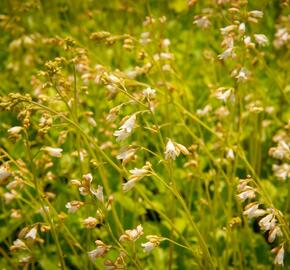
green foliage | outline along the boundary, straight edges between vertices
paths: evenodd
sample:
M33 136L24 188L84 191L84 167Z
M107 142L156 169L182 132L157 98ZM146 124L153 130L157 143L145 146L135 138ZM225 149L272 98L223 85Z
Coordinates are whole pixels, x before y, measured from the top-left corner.
M107 1L75 0L36 1L32 0L1 0L0 8L0 269L6 269L270 269L289 268L290 161L289 9L289 1L173 0L148 1L114 0Z

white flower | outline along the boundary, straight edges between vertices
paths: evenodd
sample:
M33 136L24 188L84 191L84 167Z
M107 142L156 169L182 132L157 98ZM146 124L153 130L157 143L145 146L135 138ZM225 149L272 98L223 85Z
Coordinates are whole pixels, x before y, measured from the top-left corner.
M255 18L262 18L263 16L263 12L258 10L252 10L254 11L250 11L249 14L251 16Z
M220 28L221 34L223 35L227 35L231 32L235 30L237 27L237 25L230 25L223 28Z
M101 202L104 202L103 187L99 185L98 184L98 188L96 189L95 189L91 187L90 190L93 195L97 197L96 198Z
M125 164L131 159L133 158L136 152L136 149L128 147L123 147L125 148L122 148L116 158L123 161L121 162L124 164Z
M246 206L244 211L243 214L244 215L248 216L249 219L265 215L266 213L266 211L262 209L257 209L259 208L259 204L255 203L250 203L250 204Z
M9 248L11 252L12 251L21 249L23 250L27 249L27 246L22 240L18 239L14 241L13 240L13 245Z
M231 47L225 50L225 51L218 55L218 59L222 60L226 59L230 57L234 58L235 56L235 54L233 50L233 47Z
M125 183L122 184L122 190L125 192L129 191L131 189L135 186L138 181L139 180L134 179L132 180L130 180Z
M165 39L163 39L162 42L162 46L166 48L169 47L169 46L171 43L169 39L167 38Z
M249 177L245 179L240 179L239 184L237 186L237 191L240 192L250 189L252 189L252 187L247 184L252 181L252 178Z
M164 60L170 60L174 58L173 55L174 54L162 52L160 54L160 58Z
M287 43L290 38L290 36L286 28L279 28L275 34L275 38L274 43L275 48L279 49L280 48L284 45L287 44Z
M272 171L273 169L274 174L279 180L283 180L284 181L288 178L290 177L290 165L286 163L282 163L284 164L278 165L274 164L272 167Z
M156 247L160 244L160 242L164 240L163 238L155 235L148 235L147 234L146 239L149 240L148 242L144 243L141 244L142 248L143 246L143 251L148 253L150 252Z
M175 158L179 156L180 152L180 150L179 149L175 147L174 143L169 139L166 145L165 154L165 158L166 160L171 159L175 160Z
M227 152L227 158L231 160L234 160L235 159L235 155L233 150L232 149L228 149Z
M24 257L23 257L19 259L19 263L24 264L24 265L27 264L32 261L32 256L26 256Z
M269 155L276 159L277 159L281 160L285 158L289 158L290 156L290 150L289 145L284 141L282 140L278 142L278 146L277 147L273 147L269 149Z
M22 129L22 127L20 126L15 126L8 129L8 131L9 135L14 136L19 134L19 133Z
M248 78L249 73L245 68L241 68L239 72L236 76L235 78L236 78L238 82L243 82L249 79Z
M5 166L1 166L0 169L0 184L3 180L4 182L11 174Z
M122 184L123 188L124 193L125 192L131 189L135 186L137 182L147 175L149 175L151 167L152 166L150 162L146 162L144 166L141 168L135 168L129 171L131 174L129 177L129 181L125 182L127 183Z
M5 204L8 204L18 196L18 194L15 190L11 190L11 192L5 192L3 196L4 198Z
M93 178L92 174L90 173L86 173L88 174L83 175L83 180L88 181L90 184L92 182Z
M141 38L144 39L145 39L150 37L150 32L142 32L141 34Z
M267 37L263 34L254 34L255 41L260 45L263 47L267 45L268 45L269 41Z
M132 175L132 176L136 176L138 177L146 175L147 171L148 172L147 170L143 168L139 169L140 168L135 168L129 171Z
M282 265L283 267L284 263L284 245L283 245L279 248L280 249L276 248L271 251L276 252L277 252L276 256L274 260L274 264Z
M153 89L149 87L142 91L144 97L149 98L147 99L154 98L156 95L156 90Z
M97 125L97 123L93 117L88 117L88 122L91 126L96 127Z
M143 228L141 224L139 225L138 225L136 229L128 230L127 229L123 235L122 234L119 240L120 242L125 241L136 241L142 234L143 236Z
M116 75L112 74L109 74L107 77L107 78L111 83L116 84L120 83L120 77L119 79Z
M43 150L47 151L49 155L53 157L57 157L59 158L63 155L60 153L64 150L60 148L55 148L47 146L48 147L44 147Z
M197 115L201 116L205 116L206 115L212 110L212 106L210 105L206 105L203 109L199 109L196 111Z
M113 133L114 136L117 137L117 142L122 141L128 137L132 131L135 125L136 117L136 116L134 113L132 116L128 118L120 128Z
M66 203L65 207L68 209L68 213L74 213L85 203L78 201L73 201Z
M274 228L276 224L276 219L274 215L275 214L269 214L263 218L259 221L259 225L261 229L266 231L270 230Z
M239 32L242 34L244 34L246 29L245 23L241 23L239 26Z
M125 140L128 136L129 138L130 133L123 129L119 130L116 130L113 134L116 138L117 136L117 142L119 142Z
M217 89L215 93L215 97L218 99L224 101L225 103L230 96L231 96L233 89L231 88L227 89L223 87L221 87Z
M110 248L112 246L105 245L102 241L98 240L96 241L95 242L97 246L97 248L89 252L88 251L88 256L93 260L104 255Z
M255 196L255 191L254 189L250 187L250 189L244 191L237 195L238 199L242 202L249 198L250 199L251 199L255 198L256 194Z
M282 236L282 232L279 226L275 226L272 230L270 230L268 238L268 240L270 243L275 242L273 241L277 238L275 237Z
M89 229L95 228L98 223L98 220L96 218L92 217L90 217L86 218L84 221L83 219L83 223L86 228L91 228Z
M152 251L156 246L156 244L152 242L148 241L150 242L142 243L141 245L143 249L143 251L148 253Z
M171 159L175 160L175 158L179 156L180 152L185 155L189 155L190 153L184 145L174 142L170 139L168 139L168 141L166 145L165 154L165 158L166 160Z
M141 37L139 41L141 45L145 45L151 42L150 36L150 32L143 32L142 34L141 32Z
M244 43L247 48L254 48L255 46L255 44L251 42L251 37L249 36L245 36L244 39Z
M36 239L37 230L37 226L33 227L25 236L25 240L26 239L30 238L34 240Z
M193 25L194 24L203 29L205 29L209 27L211 23L208 18L207 16L204 16L200 17L195 17L197 18L193 21Z
M235 47L234 46L234 41L233 37L229 36L225 36L222 41L221 46L226 49L231 48Z

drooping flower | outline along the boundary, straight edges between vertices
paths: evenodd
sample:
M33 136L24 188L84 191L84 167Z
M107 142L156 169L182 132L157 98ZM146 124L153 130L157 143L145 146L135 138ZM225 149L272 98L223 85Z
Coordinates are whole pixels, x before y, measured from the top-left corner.
M159 246L160 242L165 239L162 239L164 238L154 235L148 235L147 234L146 239L149 240L148 242L144 243L141 244L142 247L144 252L148 253L152 251L155 247Z
M265 215L266 213L267 212L263 209L259 209L259 204L255 202L253 203L251 203L246 206L244 211L243 214L247 216L249 219Z
M136 180L131 180L127 181L128 182L122 184L122 189L125 193L126 192L130 190L135 186L138 181Z
M230 26L226 26L222 28L220 28L220 30L222 35L228 35L232 32L237 29L237 25L228 25Z
M175 160L176 157L179 156L180 152L178 149L176 149L172 141L169 139L166 145L165 158L166 160L171 159Z
M196 111L197 115L201 116L205 116L206 115L212 110L212 106L209 104L204 107L205 108L199 109Z
M4 182L11 174L11 173L8 169L8 168L4 166L0 166L0 183Z
M247 81L249 77L249 73L247 69L243 68L241 68L238 73L235 77L236 78L238 82L243 82Z
M242 202L249 198L250 199L251 199L255 198L256 194L255 196L255 190L252 188L249 189L244 191L237 195L238 199Z
M281 230L279 226L275 226L274 228L270 230L268 238L268 240L270 243L275 242L273 241L277 238L275 237L281 236L283 235Z
M237 196L240 201L243 202L247 199L251 199L255 198L256 194L255 195L256 189L248 185L248 183L252 181L251 177L246 179L240 179L239 183L237 187L237 191L240 193Z
M211 24L211 23L207 16L196 16L194 22L193 20L193 24L194 24L203 29L204 29L208 28Z
M95 189L91 187L90 190L93 195L97 197L96 198L101 202L104 202L103 187L99 185L98 184L98 188L96 189Z
M36 238L37 230L37 226L35 226L31 229L30 229L28 233L26 234L24 238L26 239L30 239L29 238L33 240L37 239Z
M271 213L269 214L264 217L259 221L259 225L261 229L266 231L270 230L274 228L276 224L276 219L273 213Z
M263 16L263 12L258 10L253 10L248 13L249 15L249 16L255 17L253 18L262 18Z
M251 41L251 37L249 36L245 36L244 39L244 43L247 48L255 48L255 44Z
M85 227L90 229L95 228L98 223L98 220L96 218L92 217L90 217L86 218L85 221L84 219L82 223L83 223Z
M283 244L279 247L277 247L273 249L272 250L273 253L276 253L276 256L274 260L274 264L281 265L283 266L284 264L284 253L285 253L284 249L284 245Z
M50 156L55 157L61 158L60 157L62 156L61 152L62 154L63 149L59 148L55 148L47 146L48 147L44 147L43 150L47 152Z
M122 188L124 192L128 191L134 187L138 181L139 181L144 177L150 174L151 164L148 160L142 168L135 168L129 171L132 174L129 176L129 180L125 183L122 184Z
M119 242L120 240L120 242L127 241L136 241L139 237L143 235L143 228L141 224L139 225L138 225L136 229L128 230L126 230L124 234L120 236Z
M150 173L151 166L152 166L150 162L147 161L143 167L141 168L135 168L129 171L131 174L129 178L129 180L133 180L134 179L138 180L142 179L142 178Z
M17 140L21 138L21 134L20 133L23 128L20 126L15 126L13 127L12 127L8 129L8 133L10 138L15 138L13 139Z
M279 180L283 180L284 181L288 178L290 178L290 166L288 163L284 163L280 165L273 164L272 169L274 173L274 174Z
M68 213L75 213L84 203L80 201L73 201L66 203L65 207L68 209Z
M217 89L214 95L215 95L216 98L223 101L224 102L228 101L227 100L231 95L233 91L233 90L234 89L230 88L221 87Z
M149 242L143 243L141 245L143 249L143 251L148 253L152 251L156 246L156 244L152 242L148 241Z
M145 89L144 89L142 93L144 97L148 98L149 99L155 98L156 94L156 90L149 87Z
M240 23L238 28L239 32L239 33L243 35L244 34L246 30L246 26L245 23Z
M268 45L269 41L267 37L263 34L254 34L255 41L261 46L263 47L267 45Z
M9 247L10 251L12 251L21 249L23 250L28 249L27 245L21 240L19 239L15 239L17 240L13 241L13 245Z
M125 165L129 161L134 158L136 151L137 150L131 147L127 146L128 147L123 147L120 151L116 158L123 161L121 162Z
M235 155L233 149L229 148L228 150L227 148L227 154L226 155L228 159L233 160L235 159Z
M190 154L186 147L181 144L174 142L170 139L169 139L166 145L165 154L165 159L168 160L170 159L175 160L180 154L180 152L185 155L189 155Z
M88 174L83 175L81 185L79 188L79 190L81 194L81 195L86 196L90 194L91 184L91 183L93 179L93 177L91 173L86 173Z
M95 260L97 258L102 256L108 252L111 247L111 246L105 244L100 240L96 240L95 242L97 246L97 248L89 252L88 253L88 257L89 255L90 259Z
M277 147L273 147L269 149L269 155L276 159L277 159L281 160L290 158L290 148L288 144L283 140L281 140L280 142L279 140Z
M232 47L228 48L225 51L218 55L218 59L223 60L224 60L230 57L235 58L236 54L235 55L234 48Z
M136 115L134 114L128 118L120 128L113 133L114 136L117 137L117 141L119 142L125 140L131 133L135 125L136 117Z

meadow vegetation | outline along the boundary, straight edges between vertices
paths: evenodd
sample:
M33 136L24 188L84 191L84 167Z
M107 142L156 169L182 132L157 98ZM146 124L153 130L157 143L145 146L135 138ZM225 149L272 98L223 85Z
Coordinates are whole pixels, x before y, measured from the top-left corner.
M289 6L289 0L202 0L106 0L0 0L0 263L0 269L85 269L143 269L189 269L276 269L289 267L290 215L290 161Z

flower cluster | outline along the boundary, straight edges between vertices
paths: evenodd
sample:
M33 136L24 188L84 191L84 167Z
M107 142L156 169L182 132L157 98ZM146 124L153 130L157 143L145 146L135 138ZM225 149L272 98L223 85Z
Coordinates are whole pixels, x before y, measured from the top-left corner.
M290 178L290 167L289 163L290 157L290 141L289 134L288 136L287 133L281 139L280 136L274 136L274 140L278 143L276 147L271 147L268 152L270 156L278 160L279 164L273 164L272 169L274 173L275 176L280 180L284 181L288 178ZM287 124L285 127L288 133L289 130Z
M252 201L247 204L244 208L243 215L250 219L259 219L258 223L261 230L268 233L266 234L268 235L267 239L269 243L273 243L278 237L283 239L283 235L280 224L278 221L278 215L282 216L281 212L273 208L260 208L261 203L257 201ZM257 190L249 185L255 181L249 176L247 179L240 179L239 183L237 187L237 191L239 194L237 195L238 199L242 202L248 201L256 198ZM281 243L279 247L275 248L274 251L277 251L276 257L274 261L275 264L283 265L284 258L284 254L283 243Z

